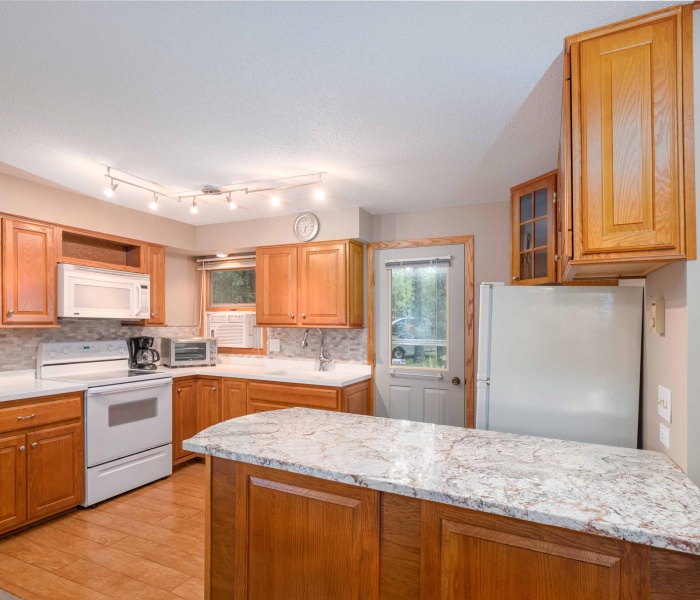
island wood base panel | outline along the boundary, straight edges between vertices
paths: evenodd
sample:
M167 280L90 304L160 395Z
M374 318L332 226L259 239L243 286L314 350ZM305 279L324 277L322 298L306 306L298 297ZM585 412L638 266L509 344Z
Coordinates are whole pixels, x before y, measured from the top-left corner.
M353 486L224 459L207 457L207 493L206 598L213 600L260 598L271 599L405 600L414 598L431 599L510 600L517 598L549 600L699 600L700 596L700 556L668 551L606 537L568 530Z

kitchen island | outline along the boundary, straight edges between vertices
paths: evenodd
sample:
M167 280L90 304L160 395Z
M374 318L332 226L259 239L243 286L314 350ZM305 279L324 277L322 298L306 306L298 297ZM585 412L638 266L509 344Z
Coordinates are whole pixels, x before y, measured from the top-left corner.
M667 456L660 453L305 409L290 409L246 416L213 426L184 443L186 449L207 455L207 593L209 598L477 598L481 600L521 598L566 599L700 599L700 491Z

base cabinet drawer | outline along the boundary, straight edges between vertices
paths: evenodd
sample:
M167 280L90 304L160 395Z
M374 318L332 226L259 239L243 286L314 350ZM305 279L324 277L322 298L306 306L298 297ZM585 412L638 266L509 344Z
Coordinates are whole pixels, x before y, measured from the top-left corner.
M83 398L82 393L58 397L56 400L28 403L0 409L0 433L29 428L81 418Z
M338 390L304 385L257 383L251 382L248 387L248 404L260 402L279 405L284 408L299 407L315 408L336 411L340 409L338 394Z

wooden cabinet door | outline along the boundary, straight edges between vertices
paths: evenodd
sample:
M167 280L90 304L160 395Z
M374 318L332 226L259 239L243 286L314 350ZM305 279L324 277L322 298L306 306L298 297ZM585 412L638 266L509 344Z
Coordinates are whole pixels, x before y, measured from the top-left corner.
M196 383L195 379L178 380L173 381L173 412L172 416L173 428L173 460L177 460L192 454L190 451L183 450L182 445L183 440L190 438L200 431L198 419L198 407Z
M504 527L494 523L504 519L451 507L425 502L422 509L421 564L422 598L501 600L520 598L556 600L619 600L623 598L643 598L643 577L624 577L631 565L633 549L626 550L619 541L528 523L520 523L512 519Z
M56 324L56 261L54 235L54 227L17 219L3 218L2 223L2 283L3 295L2 324L28 324L45 325Z
M245 381L237 381L226 379L222 379L222 410L221 419L223 421L243 416L247 414L247 385Z
M644 256L682 253L681 237L683 178L683 89L681 55L681 12L574 43L571 47L573 157L574 209L581 212L576 218L574 259L603 258L610 254L635 252Z
M0 533L16 528L26 521L26 445L27 441L25 434L0 438Z
M297 325L297 260L298 254L296 246L263 247L256 250L256 325Z
M41 518L75 506L82 502L84 489L83 428L82 423L44 429L27 434L27 476L28 480L27 493L27 511L29 519Z
M379 538L379 492L371 490L255 466L239 463L236 477L235 536L232 563L226 567L236 575L234 599L261 598L268 600L305 600L309 598L332 598L336 600L370 600L378 598ZM213 565L214 570L224 565Z
M343 243L335 244L300 245L299 264L299 324L308 326L331 325L347 325L347 286L346 267L347 245Z
M221 421L221 379L198 379L196 385L198 432L203 430Z
M554 202L557 174L553 171L537 178L511 188L511 214L512 284L517 285L535 285L557 281L556 264L556 206Z
M150 276L150 317L147 321L147 325L165 325L165 248L161 246L155 246L149 245L147 248L147 269Z

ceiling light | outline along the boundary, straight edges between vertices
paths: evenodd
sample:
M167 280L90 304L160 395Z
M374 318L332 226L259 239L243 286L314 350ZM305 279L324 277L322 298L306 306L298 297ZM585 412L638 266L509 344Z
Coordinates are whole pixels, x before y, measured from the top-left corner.
M219 258L224 258L228 257L228 253L221 251L217 251L216 253L216 257Z
M106 188L105 187L104 193L107 197L112 198L118 186L117 182L116 184L111 178L110 182L111 181L110 185Z
M152 201L149 205L149 208L154 211L158 209L158 198L157 194L154 193L154 196Z
M275 195L270 198L270 202L273 207L279 207L281 204L280 198L277 196Z
M199 211L197 206L196 199L193 199L190 211L193 214L197 214Z
M227 202L230 209L233 210L237 208L237 205L233 200L230 193L227 196Z

